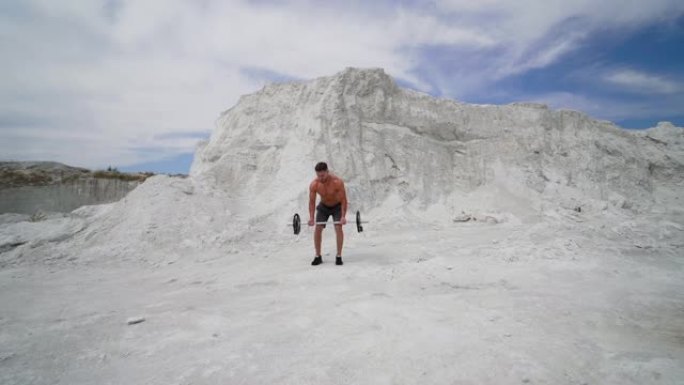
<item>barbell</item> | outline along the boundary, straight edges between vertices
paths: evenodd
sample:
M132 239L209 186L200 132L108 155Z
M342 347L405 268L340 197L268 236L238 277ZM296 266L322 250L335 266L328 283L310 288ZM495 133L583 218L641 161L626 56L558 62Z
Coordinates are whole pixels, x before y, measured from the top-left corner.
M301 220L299 214L295 213L292 220L292 224L288 225L293 227L294 234L297 235L301 232ZM363 231L362 223L368 223L361 220L361 216L360 211L356 211L356 228L359 233ZM342 223L338 221L334 221L332 222L315 222L315 225L338 224Z

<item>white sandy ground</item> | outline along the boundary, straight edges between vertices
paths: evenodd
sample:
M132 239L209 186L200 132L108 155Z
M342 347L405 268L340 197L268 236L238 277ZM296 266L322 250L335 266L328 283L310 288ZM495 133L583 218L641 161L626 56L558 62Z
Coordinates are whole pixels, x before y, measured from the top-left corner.
M602 219L569 212L562 220L546 217L543 221L497 224L473 222L395 229L370 223L361 235L348 228L344 267L333 265L333 231L324 234L324 265L311 267L311 233L305 229L299 239L277 230L270 241L244 242L238 253L215 248L157 265L120 261L8 265L0 273L0 383L5 384L593 384L683 384L684 378L684 318L683 227L666 215L639 218L615 215ZM127 325L128 318L145 317L143 323Z

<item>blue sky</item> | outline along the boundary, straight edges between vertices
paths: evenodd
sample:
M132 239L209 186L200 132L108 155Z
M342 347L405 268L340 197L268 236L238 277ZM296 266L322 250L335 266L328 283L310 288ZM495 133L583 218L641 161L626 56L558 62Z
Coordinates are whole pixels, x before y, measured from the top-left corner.
M291 1L87 0L12 0L0 3L0 47L5 54L0 62L0 160L51 160L92 168L117 167L122 170L187 173L197 141L209 137L217 116L236 102L240 95L256 91L268 82L331 75L347 67L382 67L402 85L433 94L467 102L502 104L519 101L537 101L558 108L576 109L627 128L646 128L664 120L684 127L684 2L671 0L637 1L486 0L394 1Z

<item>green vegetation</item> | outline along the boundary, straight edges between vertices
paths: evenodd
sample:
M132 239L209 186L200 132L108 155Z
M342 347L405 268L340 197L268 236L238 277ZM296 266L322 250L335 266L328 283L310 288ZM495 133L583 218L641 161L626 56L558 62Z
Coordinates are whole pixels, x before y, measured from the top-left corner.
M29 217L30 222L38 222L43 221L47 219L47 215L44 213L40 211L36 211Z
M138 181L143 182L149 177L154 175L154 173L148 172L130 174L132 173L121 173L115 168L110 167L106 170L99 170L94 172L93 175L94 178L105 179L116 179L124 181Z
M83 177L89 175L88 173L82 175L78 174L74 174L68 175L62 178L61 181L63 183L72 183L77 181Z
M31 185L30 186L46 185L51 183L52 179L49 174L41 172L31 172L24 170L10 170L4 169L0 171L0 185L10 187Z
M121 172L116 168L111 166L104 170L91 171L84 169L66 167L59 169L50 168L42 169L32 166L21 168L15 163L8 162L4 163L0 162L0 188L12 188L30 186L44 186L56 184L71 184L92 178L99 179L114 179L124 181L132 181L143 182L149 177L155 174L151 172L133 173L127 173Z

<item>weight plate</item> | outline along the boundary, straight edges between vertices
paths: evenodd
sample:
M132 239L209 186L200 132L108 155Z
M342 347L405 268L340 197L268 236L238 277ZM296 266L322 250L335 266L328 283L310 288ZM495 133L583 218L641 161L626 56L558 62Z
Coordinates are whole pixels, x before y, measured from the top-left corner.
M357 230L359 233L363 231L363 228L361 224L361 216L360 211L357 211L356 214L356 220Z
M301 229L301 225L300 216L296 213L295 212L293 219L293 226L294 234L297 235L299 234Z

